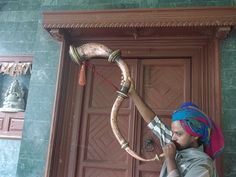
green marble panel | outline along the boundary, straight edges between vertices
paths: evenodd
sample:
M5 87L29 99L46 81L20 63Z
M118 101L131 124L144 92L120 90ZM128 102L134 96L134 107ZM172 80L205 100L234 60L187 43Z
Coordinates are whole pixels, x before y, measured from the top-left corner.
M14 177L16 176L16 172L18 161L19 154L21 141L20 140L16 140L0 139L0 147L1 151L0 156L0 176L3 177Z
M232 68L233 69L226 69L222 70L222 88L225 89L236 89L236 70Z
M38 87L43 88L41 87L48 88L51 84L55 84L56 76L57 72L56 74L56 69L54 68L55 69L49 68L43 68L35 70L33 67L33 69L31 79L31 84L33 84ZM44 85L39 85L42 84Z
M26 114L27 120L37 121L47 121L51 120L53 106L53 102L51 101L46 104L44 104L40 102L39 103L37 99L33 99L29 101L32 103L27 105L27 110ZM23 134L26 136L27 136L27 134Z
M40 106L40 104L52 105L51 104L54 99L55 87L54 85L50 85L48 84L46 88L44 85L32 84L31 82L31 84L28 95L29 100L28 101L29 104L34 104L34 106ZM33 82L33 80L30 81Z
M221 65L224 70L222 71L229 69L236 69L236 51L230 50L232 51L228 50L226 50L222 52L221 57L224 59L221 61ZM223 79L225 79L224 77Z
M39 51L40 52L35 52L33 64L34 68L34 70L38 70L43 68L48 69L53 69L56 75L59 60L58 60L60 56L59 55L59 51L55 52L56 51L47 51L43 52Z
M22 140L20 151L20 157L25 159L29 159L37 161L45 161L47 156L47 154L48 140L46 140L38 138L33 138L29 139L25 138L26 139ZM32 133L31 131L30 133Z
M235 168L236 160L236 154L235 152L233 153L225 153L224 156L225 160L224 158L224 177L234 177L236 174L236 166Z
M223 130L230 130L232 131L233 129L236 133L236 121L235 117L236 113L236 108L232 109L223 109L222 113L223 115L223 120L222 122ZM227 135L227 132L224 134Z
M225 147L224 151L228 153L234 153L235 151L235 147L234 145L236 144L236 140L235 133L234 131L224 131Z
M17 172L16 177L43 177L44 171L45 161L42 161L33 159L25 158L19 158L19 160L17 168Z
M236 96L235 92L236 94L236 89L222 89L222 93L223 97L222 100L223 98L223 108L231 109L235 109L236 107Z
M23 144L25 143L26 139L31 141L40 140L49 140L49 136L51 123L50 121L43 121L39 118L42 116L38 115L38 120L29 120L27 119L24 123L24 139ZM41 145L44 145L42 142L41 143ZM38 141L37 143L39 143ZM40 146L42 147L44 146Z

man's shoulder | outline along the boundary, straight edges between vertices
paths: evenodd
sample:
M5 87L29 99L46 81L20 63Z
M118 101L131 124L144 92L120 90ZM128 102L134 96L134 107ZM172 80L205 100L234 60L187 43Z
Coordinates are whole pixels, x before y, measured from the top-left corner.
M196 160L196 162L206 163L209 164L209 163L213 163L213 162L212 158L205 153L201 148L189 148L178 152L178 155L179 157L184 159L185 160L191 161L193 164Z
M192 176L196 176L193 174L201 174L206 173L211 174L208 176L212 176L213 173L214 175L214 163L212 159L205 153L199 149L197 148L190 148L179 152L177 158L178 156L177 162L178 160L178 165L180 170L184 176L187 174Z

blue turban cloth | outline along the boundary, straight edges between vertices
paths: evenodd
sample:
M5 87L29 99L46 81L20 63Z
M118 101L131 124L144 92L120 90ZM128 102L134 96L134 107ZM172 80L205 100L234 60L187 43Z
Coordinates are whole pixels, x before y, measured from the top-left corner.
M180 121L181 125L182 125L186 132L193 136L199 137L200 142L202 143L204 147L204 151L213 159L217 157L223 149L224 147L224 140L223 135L221 131L209 117L203 112L199 109L199 107L191 102L184 102L172 115L172 122L176 121Z

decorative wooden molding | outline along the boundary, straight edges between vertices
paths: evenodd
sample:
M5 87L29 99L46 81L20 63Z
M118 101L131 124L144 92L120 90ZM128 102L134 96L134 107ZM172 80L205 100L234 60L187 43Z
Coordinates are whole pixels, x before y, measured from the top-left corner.
M71 11L47 12L43 13L43 24L44 28L48 29L57 28L115 28L120 27L125 28L148 27L172 27L213 26L236 26L236 8L230 7L200 7L198 8L185 8L163 9L138 9L118 10L114 10L80 11Z
M223 39L228 36L228 35L232 29L231 27L220 27L216 30L216 34L215 34L218 39Z
M50 31L49 31L52 37L57 40L60 41L62 41L64 38L64 34L63 34L61 29L50 29Z
M0 62L17 62L15 63L20 62L32 62L32 56L23 55L21 56L0 56Z
M9 112L0 112L0 138L13 139L21 139L22 135L23 126L24 122L24 112L11 113Z
M166 30L168 30L168 35L171 36L173 32L183 35L190 34L191 36L204 34L207 36L211 36L215 34L215 28L224 27L232 27L236 26L236 8L230 7L200 7L196 8L186 8L164 9L134 9L112 10L79 11L73 11L43 12L43 26L57 41L62 41L65 34L67 39L76 41L82 37L85 38L97 37L104 38L110 38L124 36L129 37L136 40L141 37L146 37L163 36L163 34L167 34ZM113 29L117 28L117 30Z

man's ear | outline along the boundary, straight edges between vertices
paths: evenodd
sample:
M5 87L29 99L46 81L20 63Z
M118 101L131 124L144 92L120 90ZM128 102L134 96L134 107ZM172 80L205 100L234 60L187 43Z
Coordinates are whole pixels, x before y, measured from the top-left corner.
M198 141L199 137L193 136L192 137L193 142L194 141Z

